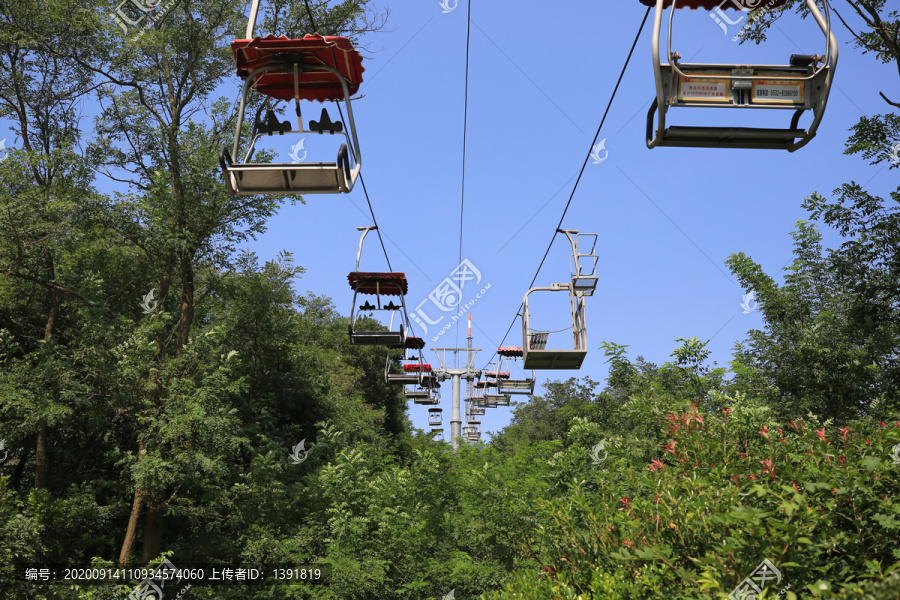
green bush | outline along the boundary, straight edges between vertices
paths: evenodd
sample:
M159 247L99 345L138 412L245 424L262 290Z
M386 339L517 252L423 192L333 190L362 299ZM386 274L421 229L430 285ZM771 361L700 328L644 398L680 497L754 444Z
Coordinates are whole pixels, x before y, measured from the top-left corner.
M740 403L717 413L699 411L696 405L664 417L669 439L649 465L617 460L614 452L598 466L591 463L583 446L573 445L558 459L575 481L568 494L544 503L545 523L527 544L532 557L531 568L485 598L709 598L724 598L766 558L779 570L782 579L764 589L771 598L781 589L786 599L813 594L822 596L872 577L879 580L900 566L899 505L900 467L893 462L890 449L900 441L900 423L857 423L834 431L798 420L779 426L765 423L766 411L744 411ZM853 593L888 594L892 584L843 592L847 598L864 598ZM578 477L571 455L579 451L585 457ZM754 418L758 419L753 436L745 435ZM731 416L736 412L744 416L737 424Z

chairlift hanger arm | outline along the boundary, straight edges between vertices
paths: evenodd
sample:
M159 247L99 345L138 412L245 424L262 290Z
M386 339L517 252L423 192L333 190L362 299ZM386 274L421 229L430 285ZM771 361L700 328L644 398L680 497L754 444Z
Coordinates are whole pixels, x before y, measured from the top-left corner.
M364 240L369 231L373 230L377 230L377 226L369 226L367 227L357 227L357 230L363 232L360 238L357 257L355 271L359 272L359 266L361 257L361 253L363 245Z

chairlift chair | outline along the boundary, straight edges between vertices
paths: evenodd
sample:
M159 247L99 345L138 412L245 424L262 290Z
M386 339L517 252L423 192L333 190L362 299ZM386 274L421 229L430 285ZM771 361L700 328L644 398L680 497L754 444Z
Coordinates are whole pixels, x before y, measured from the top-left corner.
M363 232L360 239L355 271L348 275L349 284L354 293L349 328L351 343L357 345L371 345L404 346L406 339L404 325L406 314L405 296L408 290L408 285L404 272L362 272L358 270L363 242L368 232L378 227L373 226L356 228ZM377 310L391 311L391 325L388 331L367 331L358 329L358 320L361 313ZM371 305L368 300L357 308L357 298L360 294L376 296L376 305ZM382 296L398 296L400 304L396 306L390 298L386 305L382 305ZM394 319L398 311L402 313L398 329L394 330Z
M260 0L253 0L245 39L234 40L231 47L237 66L237 74L243 81L235 138L231 152L223 145L220 152L220 160L229 192L236 194L301 194L350 192L361 170L361 156L350 96L357 92L362 81L362 57L347 37L311 35L298 39L270 35L264 38L253 36ZM263 136L308 133L342 135L345 141L339 148L335 162L251 163L257 141ZM250 90L267 96L266 119L260 122L257 116L248 148L241 162L237 161ZM333 121L324 108L318 121L310 120L304 129L300 101L343 101L347 109L348 132L341 121ZM297 118L297 130L288 121L280 122L269 104L273 101L294 101Z
M508 395L513 394L526 395L530 395L534 393L535 379L534 369L532 371L532 377L523 379L501 378L498 393ZM522 347L499 347L497 353L500 357L508 362L510 358L514 359L521 358L525 355Z
M467 430L467 438L471 441L479 441L481 437L481 433L480 429L481 421L479 420L469 420Z
M417 356L410 356L410 350L414 349L419 350L424 347L424 342L421 338L407 337L407 343L404 348L404 361L409 361L401 365L402 373L396 373L392 372L392 368L395 363L390 351L388 352L385 367L385 382L404 385L420 383L423 375L433 372L430 364L424 362L421 351ZM417 346L421 341L421 347L415 348L411 347L409 343L412 339Z
M476 395L465 399L466 402L471 404L473 408L481 408L482 410L486 408L497 408L497 402L488 402L484 396L480 395ZM484 414L483 412L480 414Z
M526 292L523 302L522 322L523 326L523 365L525 369L579 369L587 353L584 296L575 293L572 283L554 283L547 287L533 287ZM563 291L569 293L570 300L573 338L573 349L547 348L549 331L532 330L529 309L529 297L533 292L554 292Z
M442 424L442 408L438 407L432 407L428 409L428 424L433 427L440 427Z
M672 28L675 10L683 8L713 10L724 16L723 9L747 10L762 5L762 0L640 0L643 5L656 7L652 43L652 53L656 86L656 96L649 110L647 120L647 148L662 146L728 148L784 149L792 152L807 144L815 135L824 114L838 58L838 44L831 30L829 0L824 0L825 17L819 9L816 0L806 0L806 6L826 37L826 56L792 55L788 65L757 65L681 63L678 54L672 52ZM666 119L669 107L714 107L744 109L786 109L795 111L787 129L740 127L682 126L667 126ZM663 10L669 8L667 63L660 62L660 40ZM799 128L799 120L805 111L811 111L814 118L806 130ZM763 7L771 9L782 7L788 0L770 0ZM717 19L716 13L711 12L710 17Z
M440 392L440 384L433 374L423 374L418 384L418 387L413 389L407 388L405 392L406 399L412 399L415 404L430 406L434 406L439 405L441 401Z
M489 403L498 406L509 407L511 398L508 394L492 394L486 393L484 396L485 403Z

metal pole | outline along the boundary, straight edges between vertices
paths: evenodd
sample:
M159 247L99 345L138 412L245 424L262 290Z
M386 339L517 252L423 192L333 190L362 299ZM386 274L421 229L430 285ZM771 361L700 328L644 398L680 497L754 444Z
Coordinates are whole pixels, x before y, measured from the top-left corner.
M459 447L459 441L458 439L461 435L460 400L460 373L452 373L452 403L451 426L451 433L452 447L455 452Z

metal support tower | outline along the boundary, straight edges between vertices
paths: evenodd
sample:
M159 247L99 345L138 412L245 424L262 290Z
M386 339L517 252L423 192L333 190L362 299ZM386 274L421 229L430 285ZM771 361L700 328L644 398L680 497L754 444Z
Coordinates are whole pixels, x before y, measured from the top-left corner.
M474 367L474 356L482 349L472 348L471 329L470 325L468 343L467 348L433 348L441 367L432 372L441 382L451 378L452 384L451 438L451 443L454 450L458 450L461 435L460 390L461 379L465 379L467 383L467 389L471 398L472 386L473 382L481 377L481 370ZM464 368L459 368L459 352L466 352L466 364ZM453 353L454 361L455 366L453 368L447 360L447 352Z
M472 403L470 399L474 396L474 379L467 379L467 385L466 405L465 410L466 422L472 420L473 416L471 412ZM471 313L468 313L468 326L467 349L470 354L472 350L472 342L473 340L471 330Z

